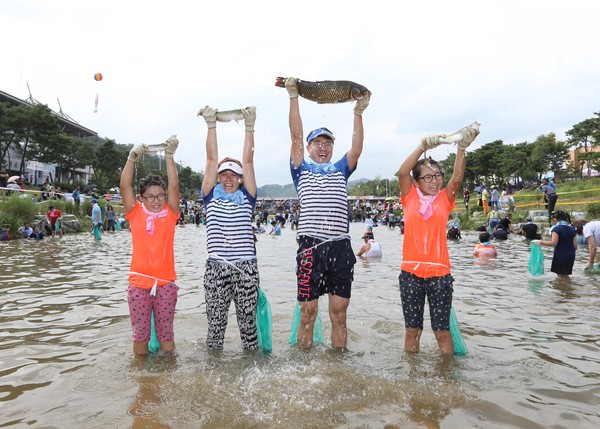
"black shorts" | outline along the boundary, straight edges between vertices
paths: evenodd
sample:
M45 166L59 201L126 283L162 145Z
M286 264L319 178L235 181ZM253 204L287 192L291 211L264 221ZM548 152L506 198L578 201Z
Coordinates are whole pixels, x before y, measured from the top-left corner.
M296 268L297 282L297 301L312 301L325 294L331 294L345 298L350 298L353 278L353 271L356 258L349 239L333 241L326 241L301 235L298 239L299 245L296 258L297 264Z

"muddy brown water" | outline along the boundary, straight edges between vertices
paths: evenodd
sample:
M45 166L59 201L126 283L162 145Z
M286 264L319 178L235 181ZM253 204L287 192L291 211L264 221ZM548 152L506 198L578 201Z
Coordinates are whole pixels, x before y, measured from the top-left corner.
M498 244L499 256L496 260L474 260L470 254L477 241L476 233L465 232L461 241L449 243L455 281L454 304L470 354L464 357L443 358L438 352L427 315L421 353L409 356L403 352L403 322L397 281L403 237L397 229L375 228L375 238L383 245L383 260L357 262L349 316L349 352L339 354L325 344L305 353L288 344L295 299L295 239L288 227L279 238L261 235L257 244L261 281L272 308L274 351L270 354L241 352L233 308L223 353L209 353L204 345L207 327L202 282L206 252L204 228L186 225L176 230L176 263L180 292L175 323L177 351L174 355L155 354L146 359L135 358L131 351L131 331L126 301L127 274L130 260L130 236L127 231L105 234L101 243L84 233L36 242L21 240L0 244L0 427L71 428L464 428L599 428L600 420L600 275L583 274L588 249L579 248L572 282L561 282L549 271L551 250L546 247L546 275L534 278L527 272L528 247L519 236ZM355 252L362 245L363 224L351 224ZM325 317L327 299L323 297L320 308ZM329 333L328 317L323 318L325 334Z

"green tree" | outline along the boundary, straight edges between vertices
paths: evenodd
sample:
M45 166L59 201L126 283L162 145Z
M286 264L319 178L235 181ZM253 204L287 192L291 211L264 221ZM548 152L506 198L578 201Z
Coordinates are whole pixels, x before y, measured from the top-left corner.
M573 146L578 150L582 149L586 155L589 151L590 147L596 146L600 144L600 112L596 112L593 114L597 117L590 118L573 125L572 129L567 131L566 134L570 137L566 140L569 145ZM591 175L591 170L592 166L588 162L587 169L587 174L589 178Z
M123 150L117 146L114 140L108 139L101 143L97 148L95 152L94 172L93 179L103 190L105 190L111 187L117 186L120 180L120 172L126 160L126 157Z

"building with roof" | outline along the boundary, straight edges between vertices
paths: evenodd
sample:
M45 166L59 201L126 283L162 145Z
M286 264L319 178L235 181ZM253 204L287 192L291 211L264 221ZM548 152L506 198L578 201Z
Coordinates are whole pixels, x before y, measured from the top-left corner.
M25 160L23 177L33 185L39 185L45 182L47 177L50 182L56 182L67 181L69 177L56 177L57 170L56 165L48 163L49 164L31 160ZM69 116L63 112L59 101L59 112L52 111L58 119L60 128L63 133L79 138L99 137L96 132L81 125ZM5 155L1 163L7 170L11 174L21 174L21 166L22 152L19 147L11 146ZM43 104L36 100L30 95L28 99L24 100L2 91L0 91L0 102L4 102L14 106L32 106ZM93 168L91 166L75 170L74 181L82 183L88 183L93 173Z

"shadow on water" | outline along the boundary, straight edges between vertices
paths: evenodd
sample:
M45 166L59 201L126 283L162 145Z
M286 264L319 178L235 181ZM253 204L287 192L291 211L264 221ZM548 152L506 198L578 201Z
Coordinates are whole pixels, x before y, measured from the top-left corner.
M573 277L566 283L548 271L552 249L546 251L546 274L534 278L527 272L528 247L518 236L497 244L499 257L492 260L475 260L471 255L478 233L465 232L461 241L449 243L455 281L454 304L469 351L468 357L446 357L439 355L427 315L419 355L403 352L403 323L398 283L403 235L380 227L375 232L385 254L380 261L358 260L348 317L349 351L340 354L326 344L304 352L287 344L295 305L295 239L287 228L279 238L260 236L257 245L262 286L269 299L273 317L273 353L242 352L233 310L222 353L208 352L204 345L207 328L202 283L205 254L204 229L189 225L176 229L176 249L179 295L175 325L177 352L138 358L131 354L131 331L126 300L126 279L130 258L129 232L105 234L99 243L85 234L38 242L16 241L0 245L0 321L2 340L0 344L0 427L89 428L284 428L465 428L593 428L600 427L597 396L600 389L600 276L582 275L586 254L579 249ZM353 247L359 249L365 225L352 223ZM326 297L320 304L326 338L330 331Z

